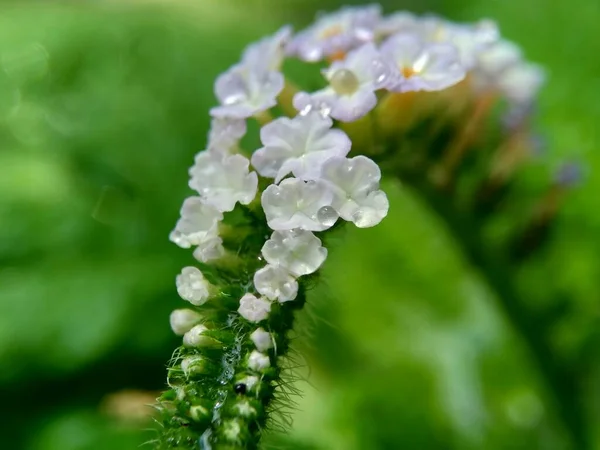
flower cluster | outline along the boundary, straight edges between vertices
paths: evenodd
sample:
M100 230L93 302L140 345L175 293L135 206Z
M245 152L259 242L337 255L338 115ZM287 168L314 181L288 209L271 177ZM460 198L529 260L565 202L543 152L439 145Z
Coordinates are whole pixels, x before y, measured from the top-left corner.
M418 17L404 11L382 18L377 6L345 8L338 12L324 17L294 38L288 47L288 52L306 61L330 60L332 64L322 72L328 83L328 87L313 93L299 92L294 99L294 105L302 113L315 109L338 120L351 123L370 112L377 104L376 90L385 90L393 92L434 91L445 89L466 79L477 89L498 91L516 105L531 103L544 79L544 74L539 66L524 61L517 46L508 41L501 39L497 28L492 21L482 21L473 25L453 23L434 16Z
M198 153L190 170L189 186L199 195L185 199L178 222L170 239L183 248L195 247L194 256L201 263L216 263L227 254L219 230L225 215L239 205L251 205L257 196L258 176L274 181L261 192L260 199L266 222L273 232L262 248L261 256L268 264L256 270L253 278L254 290L240 298L238 313L248 322L258 323L268 319L272 301L285 302L294 300L298 292L298 277L315 273L325 260L327 252L314 232L322 232L332 227L340 218L362 228L375 226L386 216L389 205L385 193L379 189L381 173L377 164L365 156L347 157L352 145L349 136L334 124L336 107L331 108L331 114L303 106L295 117L279 117L264 124L260 131L261 147L252 152L250 160L242 154L240 142L247 132L247 119L259 117L276 104L284 85L284 78L280 70L284 57L295 50L306 56L322 45L320 53L325 54L327 45L348 47L362 42L366 43L328 71L332 87L313 95L310 101L336 97L358 75L360 87L369 93L361 97L374 106L377 102L374 91L389 81L389 69L375 45L369 42L374 38L373 29L380 17L375 7L363 13L344 11L340 17L349 32L359 27L364 33L357 31L354 38L321 42L310 29L293 39L289 27L284 27L275 34L249 46L244 52L241 61L218 78L215 84L215 93L221 104L210 111L213 118L206 150ZM201 305L207 300L210 286L199 269L187 266L177 278L177 287L181 297L195 305ZM299 93L294 102L301 105L303 94ZM351 121L360 115L350 114L345 117ZM301 43L302 39L311 41L310 45Z
M237 279L242 286L231 314L247 329L246 338L253 348L243 357L245 390L261 381L278 356L272 314L299 298L304 277L318 271L328 255L321 234L343 220L363 229L379 224L389 211L387 195L379 188L382 174L376 161L357 153L346 127L367 115L387 98L417 91L440 91L462 83L476 95L487 92L504 97L516 110L529 108L544 78L540 68L525 61L517 46L501 38L495 23L456 24L431 16L420 17L404 12L383 17L377 5L362 7L349 7L319 18L314 25L294 36L289 26L247 47L239 62L217 78L214 89L219 104L210 110L212 121L206 149L198 153L189 172L189 187L197 193L183 202L181 216L169 238L182 248L194 248L193 255L201 267L185 267L176 279L178 294L195 308L173 311L170 324L188 349L214 345L214 325L203 318L201 306L219 301L223 286L210 283L205 267L219 268L236 260L240 273L248 274L248 279ZM313 93L291 88L282 71L285 57L295 57L310 64L324 60L330 65L322 71L325 86ZM239 212L256 220L254 232L261 245L249 256L226 238L232 234L229 218ZM259 148L247 149L243 142L250 119L260 123ZM204 366L198 356L181 363L186 376ZM273 117L275 111L287 111L288 116Z
M498 91L517 106L531 103L543 79L540 67L524 61L518 46L501 38L494 23L485 20L475 24L457 24L432 16L419 17L403 11L384 18L378 6L349 7L322 17L311 27L293 36L289 26L247 47L240 61L217 79L214 89L220 105L210 110L213 119L206 150L198 154L190 171L189 186L199 194L184 201L180 219L171 235L173 241L185 249L195 245L194 257L204 263L217 260L225 254L218 228L224 214L233 210L237 204L250 205L257 195L258 175L274 181L262 191L260 198L268 225L274 232L261 253L269 263L254 275L256 297L246 297L238 312L249 320L268 316L265 300L282 302L294 299L298 288L296 277L316 271L324 259L320 241L312 232L321 232L333 226L339 218L363 227L373 227L385 217L389 206L385 193L378 188L381 175L378 165L365 156L346 157L351 150L351 140L345 132L336 128L334 121L351 122L361 118L378 104L378 90L396 92L443 90L468 78L474 89ZM281 68L285 56L295 56L309 63L327 59L332 64L322 72L328 86L315 92L297 92L292 101L299 113L294 117L280 117L265 123L260 132L261 147L252 153L250 160L241 154L240 141L246 133L246 120L263 114L277 103L285 83ZM192 279L181 274L179 291L195 292ZM300 262L312 270L293 271ZM282 257L286 252L294 255L301 262ZM192 293L182 297L189 301Z

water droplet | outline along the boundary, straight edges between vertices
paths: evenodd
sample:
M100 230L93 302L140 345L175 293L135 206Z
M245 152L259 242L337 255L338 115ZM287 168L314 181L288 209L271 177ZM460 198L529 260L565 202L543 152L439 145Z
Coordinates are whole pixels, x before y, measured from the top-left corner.
M352 220L355 225L360 228L366 228L371 227L375 225L380 222L381 218L378 216L377 212L374 208L366 207L362 207L355 212L352 216Z
M332 107L325 103L321 103L319 107L319 112L324 118L328 117L331 113Z
M212 446L210 442L210 437L212 433L212 431L210 427L208 427L200 437L198 441L198 445L201 450L212 450Z
M246 384L242 383L237 383L234 387L234 392L241 395L246 394L247 390L247 388Z
M333 207L329 206L324 206L318 210L317 215L317 221L322 225L327 227L331 227L335 223L339 217L338 213Z
M222 104L226 106L229 106L241 103L246 100L246 96L241 92L235 92L228 95L223 99Z
M312 104L309 103L302 108L300 112L300 115L305 116L309 114L312 110L313 108Z
M304 230L297 228L296 228L289 231L289 234L291 238L297 238L302 236L305 232ZM285 237L284 240L285 242Z
M356 75L351 70L343 68L338 70L334 72L330 80L330 84L333 90L339 95L351 95L355 93L360 87L360 83Z

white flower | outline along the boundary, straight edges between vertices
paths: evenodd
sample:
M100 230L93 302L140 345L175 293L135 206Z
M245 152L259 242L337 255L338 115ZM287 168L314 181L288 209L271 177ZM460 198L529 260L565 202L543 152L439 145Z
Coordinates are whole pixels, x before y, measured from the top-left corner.
M443 43L427 43L421 38L414 34L395 34L381 45L381 52L385 60L392 64L396 67L396 81L388 85L389 90L398 92L415 91L423 90L428 91L442 90L455 84L462 80L466 74L465 68L460 64L460 55L454 45Z
M505 40L501 40L478 53L477 60L473 73L473 81L476 89L482 89L495 88L503 73L512 66L521 62L522 56L520 48L513 43Z
M182 269L181 274L176 277L176 283L177 291L181 298L197 306L204 304L209 299L211 285L204 277L202 273L198 268L189 266Z
M522 63L513 65L503 72L497 81L498 87L503 94L514 104L527 104L534 100L545 80L545 74L543 69L539 65L523 62Z
M343 158L332 158L323 165L322 179L331 184L335 196L333 206L341 217L346 220L351 221L361 228L376 226L388 214L389 204L386 194L378 188L381 177L381 172L377 164L363 155L351 159Z
M245 119L270 108L276 104L276 99L284 86L284 76L279 72L266 70L253 64L239 64L234 66L217 78L215 85L215 93L221 105L211 109L210 114L214 117L225 117L241 119Z
M329 186L320 180L306 182L295 178L284 179L279 185L271 185L263 192L261 200L269 227L274 230L289 230L297 228L314 231L322 231L331 227L336 222L328 215L333 199L333 194Z
M387 36L402 32L403 33L414 33L419 31L421 26L421 22L418 17L411 13L403 11L394 13L389 16L382 18L382 19L377 26L376 33L379 36Z
M221 156L206 152L200 152L195 159L195 163L190 170L190 178L189 186L200 194L206 203L223 212L234 210L236 202L247 205L256 197L258 178L256 172L249 172L249 160L240 154Z
M295 278L286 270L280 267L269 264L255 273L254 278L254 285L257 291L262 295L272 300L277 300L282 303L288 301L295 300L298 290L298 284Z
M195 259L201 262L206 263L219 259L225 255L225 250L222 244L222 240L219 236L215 236L208 239L203 242L194 250L193 255Z
M270 238L264 245L262 249L262 255L269 264L281 266L297 277L314 273L323 263L327 256L327 249L321 246L321 241L314 234L308 231L300 230L291 230L287 231L275 231Z
M466 69L470 70L476 65L479 54L484 51L494 43L498 41L500 34L496 23L490 20L483 20L473 25L453 24L447 27L447 37L444 41L454 45L457 49L460 56L461 63Z
M254 349L251 353L248 359L248 367L252 370L257 372L261 372L270 367L270 360L268 356Z
M259 298L247 292L240 300L240 305L238 309L238 313L247 320L251 322L257 323L267 318L271 308L271 302L264 298Z
M343 131L331 128L333 123L331 119L315 113L311 113L304 116L297 116L292 119L281 117L264 126L260 132L261 140L264 146L253 153L251 161L259 174L265 177L275 178L276 183L290 173L299 178L304 178L318 174L324 161L333 156L346 156L351 149L351 141Z
M311 62L319 61L325 57L334 57L359 45L373 40L375 27L380 19L380 5L369 5L362 7L346 7L336 12L321 17L310 27L296 35L288 47L288 52L299 57L300 59Z
M387 86L393 74L391 68L381 57L380 53L373 44L368 43L350 52L344 60L335 62L327 69L323 73L329 83L329 87L310 94L302 92L295 95L293 101L294 107L305 114L309 111L315 110L344 122L352 122L365 115L374 108L377 103L376 90Z
M292 33L292 26L284 26L274 34L264 38L259 41L249 45L245 50L242 57L242 64L254 65L262 67L272 71L278 71L285 56L285 49L290 40Z
M183 338L183 344L188 347L197 347L204 346L208 342L213 340L203 334L208 330L206 326L199 324L190 329L188 332L186 332Z
M180 212L181 217L178 221L175 228L170 235L170 240L183 248L188 248L194 245L200 245L204 242L215 237L218 233L217 225L223 218L223 214L213 207L209 205L200 197L190 197L185 199Z
M416 32L428 42L451 44L457 49L459 56L459 60L464 67L469 70L475 65L478 53L498 40L500 36L498 28L496 23L490 20L483 20L473 24L464 24L454 23L435 16L430 16L423 19L420 32Z
M170 316L170 325L174 333L182 336L194 327L202 318L200 314L192 310L188 309L177 309L172 312Z
M250 336L250 337L259 352L264 352L273 347L273 343L271 335L266 331L262 328L257 328Z
M241 138L246 134L247 130L246 121L242 119L222 118L213 118L211 122L211 127L209 131L207 151L221 155L229 155L237 146Z

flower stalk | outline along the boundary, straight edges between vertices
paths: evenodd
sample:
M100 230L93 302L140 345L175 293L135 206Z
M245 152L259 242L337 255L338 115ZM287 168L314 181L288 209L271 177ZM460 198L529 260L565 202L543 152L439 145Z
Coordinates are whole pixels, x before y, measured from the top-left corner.
M500 212L520 166L532 155L528 114L544 76L539 67L524 60L517 46L501 38L494 23L456 24L434 17L398 13L384 18L376 5L360 8L347 8L319 18L314 25L294 36L289 26L245 48L240 61L216 79L214 92L220 104L211 109L212 122L206 150L199 152L189 172L189 185L196 193L184 201L171 241L183 248L194 248L195 265L184 268L176 281L178 294L191 305L173 312L170 319L174 333L181 335L183 344L174 354L168 369L168 390L159 398L160 428L156 448L233 450L258 448L263 431L272 424L283 384L282 373L289 350L295 314L307 302L306 293L329 254L326 244L331 231L347 221L360 228L375 226L385 218L390 205L379 184L383 174L414 189L445 221L473 265L482 272L531 351L573 442L583 449L586 435L576 383L553 355L544 329L538 329L514 281L508 241L497 248L489 245L483 232L487 219ZM322 72L324 87L316 92L305 92L281 72L283 60L293 56L305 62L330 62ZM553 220L566 183L558 183L541 202L523 236L535 236ZM251 119L260 124L260 149L244 149L241 143ZM526 251L534 252L544 244L540 239ZM523 248L515 231L512 242Z

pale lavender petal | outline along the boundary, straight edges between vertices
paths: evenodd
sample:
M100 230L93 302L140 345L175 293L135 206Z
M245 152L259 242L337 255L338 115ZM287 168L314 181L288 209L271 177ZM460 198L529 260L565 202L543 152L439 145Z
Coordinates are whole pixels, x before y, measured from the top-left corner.
M318 19L315 24L298 34L292 41L288 47L288 53L297 56L305 61L314 62L339 52L345 52L363 43L373 41L375 28L378 24L380 19L380 6L375 4L362 7L346 7L336 12L325 15Z
M275 71L279 69L285 55L285 49L289 42L292 35L292 26L284 26L274 34L265 38L248 46L245 50L242 57L242 63L257 67L261 67L267 70Z
M311 113L290 119L285 117L279 118L261 128L261 140L264 146L252 155L252 164L260 174L267 177L274 177L276 183L290 173L302 179L313 173L319 173L322 163L332 156L345 155L349 152L351 144L350 140L346 134L340 130L331 129L333 123L331 119L315 113Z
M226 117L241 119L247 118L257 113L273 107L277 103L276 99L284 86L284 78L281 73L273 71L265 71L244 65L237 65L218 77L215 86L215 94L222 106L212 108L210 112L212 116L221 118Z

